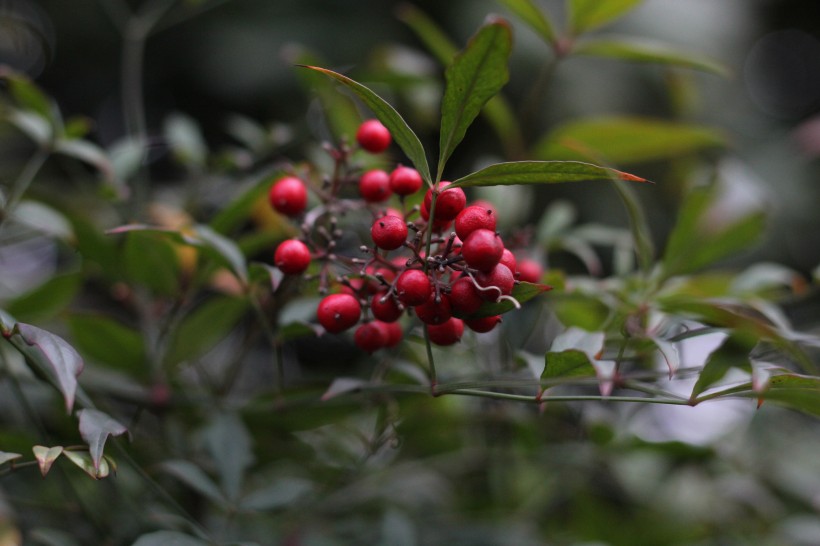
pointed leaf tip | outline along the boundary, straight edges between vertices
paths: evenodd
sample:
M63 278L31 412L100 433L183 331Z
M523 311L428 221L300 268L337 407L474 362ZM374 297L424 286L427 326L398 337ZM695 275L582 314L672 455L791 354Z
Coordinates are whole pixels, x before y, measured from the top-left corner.
M643 183L654 184L654 182L641 177L628 173L620 171L616 171L618 174L618 178L625 181Z

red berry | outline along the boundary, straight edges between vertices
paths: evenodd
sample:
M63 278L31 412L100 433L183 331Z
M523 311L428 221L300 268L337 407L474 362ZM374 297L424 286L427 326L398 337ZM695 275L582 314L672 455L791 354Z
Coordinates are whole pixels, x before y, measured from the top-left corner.
M432 228L433 232L441 232L447 229L452 225L452 221L448 220L443 220L435 219L432 224ZM430 217L429 212L424 203L422 202L420 209L420 214L422 218L425 222L428 222Z
M357 323L361 315L361 308L358 300L350 294L331 294L322 299L317 308L317 317L319 322L328 332L335 333L341 332L351 327Z
M307 190L303 181L298 178L291 176L287 176L274 183L269 192L269 201L272 207L277 211L288 216L295 216L301 213L306 208L307 202Z
M377 119L370 119L363 122L359 127L356 134L356 140L363 149L371 153L379 153L385 151L390 145L392 138L388 129Z
M423 180L419 172L412 168L399 165L390 174L389 181L392 191L399 195L409 195L415 193L420 190L423 184Z
M450 298L444 294L440 294L439 301L436 301L436 294L433 292L425 303L414 307L414 311L420 320L428 324L435 325L442 324L452 316Z
M502 253L501 258L499 262L509 268L511 272L517 271L516 262L516 258L512 252L505 248Z
M464 322L472 331L479 333L485 333L490 331L495 328L496 325L500 323L502 319L500 315L496 315L492 316L484 317L473 319L465 319Z
M407 225L403 219L392 215L388 215L377 219L373 223L371 229L371 236L377 247L386 250L393 250L399 248L406 240L408 233Z
M476 205L472 205L463 209L455 218L455 230L458 236L461 240L465 240L470 234L477 229L486 229L495 232L496 228L496 215L493 209Z
M374 323L381 327L385 331L386 339L385 347L395 347L403 339L403 331L401 325L397 322L393 322L387 323L379 321L374 321Z
M474 276L478 285L484 288L495 287L494 289L486 290L479 290L482 299L489 301L497 301L501 295L511 295L515 281L513 274L504 264L497 264L490 272L479 272Z
M429 279L426 273L418 269L407 269L398 278L396 282L396 289L397 297L401 303L407 306L413 306L420 305L426 302L432 291L432 287Z
M292 239L281 242L274 253L274 263L284 274L301 274L308 268L311 258L309 249L303 242L295 239Z
M452 284L450 294L450 301L453 310L462 315L469 315L476 312L482 305L484 301L479 291L470 278L465 276L458 279Z
M543 269L539 263L530 259L522 259L517 265L518 279L523 282L540 283L543 275Z
M383 290L375 294L372 298L370 306L373 316L381 321L388 323L395 322L401 317L403 310L397 301L393 296L387 296L387 291Z
M487 229L478 229L474 231L464 240L462 248L462 255L468 266L483 271L489 271L499 262L503 253L504 247L502 240L496 233Z
M439 325L428 325L427 328L429 338L432 343L443 346L452 345L459 341L463 334L464 326L463 321L457 318L450 318L449 320Z
M450 182L440 182L438 187L440 192L436 200L436 205L434 215L434 220L438 220L447 221L452 220L466 207L466 196L463 190L459 188L444 189L452 183ZM432 189L428 189L425 195L423 202L428 211L432 208Z
M379 169L374 169L364 172L359 180L359 192L363 199L368 202L373 203L385 201L391 196L392 192L389 181L389 176L387 172Z
M366 352L371 353L384 347L387 341L387 332L380 326L373 322L369 322L361 325L357 328L354 334L354 343L361 349Z

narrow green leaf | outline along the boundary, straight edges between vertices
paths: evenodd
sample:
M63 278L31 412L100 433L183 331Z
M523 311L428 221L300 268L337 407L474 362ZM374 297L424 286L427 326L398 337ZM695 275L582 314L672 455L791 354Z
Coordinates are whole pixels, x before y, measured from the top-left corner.
M55 460L63 453L63 446L48 447L39 445L35 445L32 449L33 454L38 463L42 476L45 477L48 473Z
M37 113L20 109L10 107L5 109L4 117L8 119L10 123L34 142L44 147L50 145L53 135L53 130L48 120Z
M602 117L573 121L558 127L535 145L535 156L545 160L567 160L586 159L592 156L617 165L662 160L690 154L706 149L725 146L725 137L716 130L705 126L666 120L635 117Z
M127 431L126 427L105 413L95 409L84 409L77 412L79 423L79 431L82 438L89 446L89 453L91 457L93 467L98 477L105 477L101 475L101 462L103 455L104 446L109 436L117 436L123 434Z
M248 309L249 304L246 299L226 296L220 296L212 299L203 304L186 317L172 335L170 348L166 358L169 364L173 364L199 356L214 346L221 340L225 338Z
M543 284L536 284L525 282L519 282L514 287L511 296L520 304L524 303L553 288ZM479 310L467 317L471 319L498 315L503 314L516 309L515 304L508 300L503 300L499 302L485 302Z
M622 16L642 2L644 0L569 0L569 22L574 35L589 31L611 22Z
M59 139L54 147L54 152L72 157L95 167L108 182L114 180L114 170L110 160L106 153L103 149L89 141L76 139L72 140L66 139Z
M62 338L50 332L28 324L18 323L14 326L10 340L15 346L26 358L26 362L32 367L34 372L48 379L63 395L67 412L71 412L73 406L77 385L77 377L82 371L84 364L82 359L75 349Z
M222 488L229 500L233 501L238 498L242 485L244 474L247 469L254 461L252 450L252 439L244 423L235 412L220 412L209 424L204 432L204 438L209 451L216 464L216 468L219 474Z
M645 179L620 171L578 161L521 161L495 164L453 181L451 187L466 187L527 184L543 184L599 180L610 180L614 178L622 180L640 182L648 182Z
M266 173L249 183L244 184L244 189L221 210L214 217L209 224L210 228L216 232L223 234L227 234L240 226L248 219L255 204L267 193L276 177L274 173Z
M208 154L208 149L198 123L192 117L179 113L173 113L164 122L164 135L175 159L183 165L199 169L204 168Z
M272 484L249 493L242 498L241 509L250 511L265 511L286 508L315 489L311 481L300 478L287 476L278 479Z
M457 47L432 19L416 7L406 3L399 9L399 17L412 29L427 48L444 66L448 66L458 51ZM525 147L523 137L512 107L503 95L497 94L489 100L482 110L482 114L496 133L508 157L516 157Z
M770 401L786 407L814 415L820 416L820 377L786 373L772 376L769 380L768 387L762 392L756 391L752 382L749 382L704 395L695 400L694 403L724 398L741 397L757 399L759 404L765 401Z
M51 99L34 83L29 78L23 74L15 71L4 65L0 69L0 79L6 81L11 95L17 104L25 109L36 113L45 119L50 119L53 113L55 107Z
M26 322L36 322L53 316L65 308L73 299L79 290L82 279L82 274L76 272L55 276L36 288L17 297L6 305L6 310L21 321Z
M588 40L575 44L572 51L576 54L610 58L635 62L652 63L687 68L704 71L726 77L729 73L729 69L724 65L704 55L683 51L669 44L650 40L627 37L607 38Z
M78 349L89 358L117 369L124 370L135 377L147 377L149 370L147 366L143 336L136 330L105 316L85 313L87 314L71 314L67 318L72 340Z
M512 34L508 23L502 19L494 19L480 29L470 40L465 48L459 53L445 72L446 85L441 110L440 146L437 179L441 177L447 160L463 138L467 130L488 100L497 94L507 82L509 77L507 65L512 46Z
M162 234L153 232L149 230L141 231L128 232L121 250L121 257L122 273L128 281L145 287L157 294L170 296L179 293L180 271L178 257L170 240Z
M214 482L201 468L190 462L182 460L170 460L162 463L161 467L164 471L178 479L208 499L220 506L225 506L227 503L222 493Z
M320 67L302 65L303 67L320 72L340 82L356 94L373 112L380 121L389 129L394 140L407 156L428 184L431 183L430 171L425 152L421 142L406 122L394 108L371 90L365 86L339 73Z
M633 189L620 180L614 179L613 185L619 196L624 204L628 215L631 235L634 242L635 250L641 270L645 273L649 273L654 264L655 250L645 212Z
M509 9L536 32L548 45L553 46L557 43L557 37L554 26L547 13L542 9L532 0L499 0L500 3Z
M62 213L54 208L41 202L26 199L20 202L13 211L12 215L16 222L24 225L43 234L69 242L73 240L73 231L70 223Z
M596 371L592 363L599 355L604 345L605 337L604 332L590 332L577 328L569 328L554 340L550 349L545 355L545 367L541 375L541 379L552 379L568 377L595 376Z
M730 369L735 368L750 370L749 356L756 341L745 336L728 336L718 348L709 355L694 387L690 398L695 399L703 392L722 379Z

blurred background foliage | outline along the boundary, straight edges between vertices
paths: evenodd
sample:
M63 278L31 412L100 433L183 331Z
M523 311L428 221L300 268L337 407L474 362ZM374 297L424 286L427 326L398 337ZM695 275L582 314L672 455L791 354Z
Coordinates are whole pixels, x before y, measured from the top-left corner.
M29 194L72 220L68 228L45 209L29 208L25 217L65 245L6 230L0 251L0 296L16 319L47 324L78 346L91 365L80 383L92 394L103 394L134 436L129 446L151 479L124 462L125 449L110 453L121 464L117 478L95 482L69 472L41 481L32 467L5 474L0 482L0 544L121 544L155 529L174 529L227 544L410 544L816 545L820 536L820 426L816 419L767 404L755 413L753 401L720 402L695 408L615 406L597 402L536 408L489 400L346 397L315 403L330 377L368 370L375 365L344 340L287 339L282 356L295 387L286 406L259 386L277 381L264 365L203 397L197 367L182 367L169 387L144 367L151 346L100 317L101 310L127 324L136 320L121 309L130 285L160 296L178 294L196 274L197 252L135 233L121 249L101 232L131 220L176 228L212 220L245 179L261 179L288 164L322 163L319 144L353 127L366 112L293 64L310 62L352 74L397 106L429 149L436 148L443 67L412 26L427 16L460 47L490 12L505 15L515 26L515 43L505 97L521 121L520 132L502 140L487 119L476 122L444 174L453 179L502 159L573 157L564 137L607 150L606 162L657 182L634 190L644 205L656 245L661 251L694 178L720 178L720 196L709 220L718 226L756 209L769 214L764 238L756 248L720 265L740 268L763 261L794 269L807 284L820 262L820 6L814 0L647 0L600 33L662 40L719 62L720 68L693 71L582 55L556 61L545 42L498 2L467 0L432 2L301 0L191 0L169 3L150 32L126 17L126 7L149 18L162 1L13 0L0 3L0 62L30 76L60 106L68 131L83 134L117 159L105 190L110 196L129 191L123 179L150 178L153 193L133 196L139 207L104 204L93 154L74 149L47 161ZM589 225L579 246L549 256L551 266L606 275L616 271L618 239L628 220L612 187L600 185L497 189L475 195L499 202L505 227L542 224L520 237L541 242L570 225ZM229 333L248 308L232 298L231 278L213 278L208 287L219 296L200 307L170 344L166 363L172 367L206 351L217 376L236 354L261 364L268 350ZM72 424L48 389L25 386L42 426L38 432L5 381L0 399L2 452L25 452L47 437L80 443ZM558 326L534 306L505 322L502 339L447 351L438 358L445 370L473 366L492 372L495 353L521 347L536 326L554 335ZM0 177L9 181L25 168L34 148L30 139L6 123L0 129ZM247 256L263 256L293 229L262 207L250 212L262 230L239 241ZM786 313L798 327L815 330L820 323L820 303L815 289L808 298L784 297ZM298 322L316 302L298 300L281 313ZM686 124L687 138L660 139L666 123ZM403 374L420 358L417 345L398 359ZM564 2L539 3L562 22ZM170 543L180 536L155 534L142 545ZM136 136L147 137L147 157L128 144ZM694 345L686 355L694 365L705 347ZM577 307L593 317L595 302L584 301ZM29 293L48 281L54 290ZM237 220L221 217L228 232ZM179 516L191 513L201 528ZM650 119L649 139L639 139Z

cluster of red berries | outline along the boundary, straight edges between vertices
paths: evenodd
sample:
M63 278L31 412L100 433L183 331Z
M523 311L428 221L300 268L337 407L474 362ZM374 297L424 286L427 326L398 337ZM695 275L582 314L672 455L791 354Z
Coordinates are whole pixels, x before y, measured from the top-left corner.
M315 226L303 225L303 238L283 241L275 251L274 263L284 274L304 274L313 259L321 260L320 282L326 281L330 264L345 267L351 273L335 277L342 291L325 296L317 307L317 319L327 332L338 333L359 325L353 334L356 345L368 352L396 345L402 338L402 329L398 322L408 309L426 325L430 341L439 345L452 345L461 339L465 326L478 333L490 332L501 320L501 316L478 313L485 303L510 298L516 281L539 282L543 271L536 261L525 259L518 261L496 232L496 210L490 203L478 202L468 205L464 191L459 188L448 188L449 182L440 182L435 189L428 189L420 205L407 209L405 199L421 190L425 182L414 168L399 166L389 173L380 169L369 170L357 176L358 195L375 216L370 231L373 244L360 247L370 256L366 259L344 257L333 252L340 233L332 214L327 220L329 224L316 229L323 235L321 246L310 235ZM275 182L268 195L274 210L291 217L300 216L308 205L306 183L294 176L287 176ZM366 120L355 136L361 149L371 153L382 153L391 143L391 133L377 120ZM385 202L394 194L399 197L404 212L391 208L377 210L376 204ZM331 196L325 196L325 210L332 211L338 185L333 181ZM337 153L336 158L346 159L346 155Z

